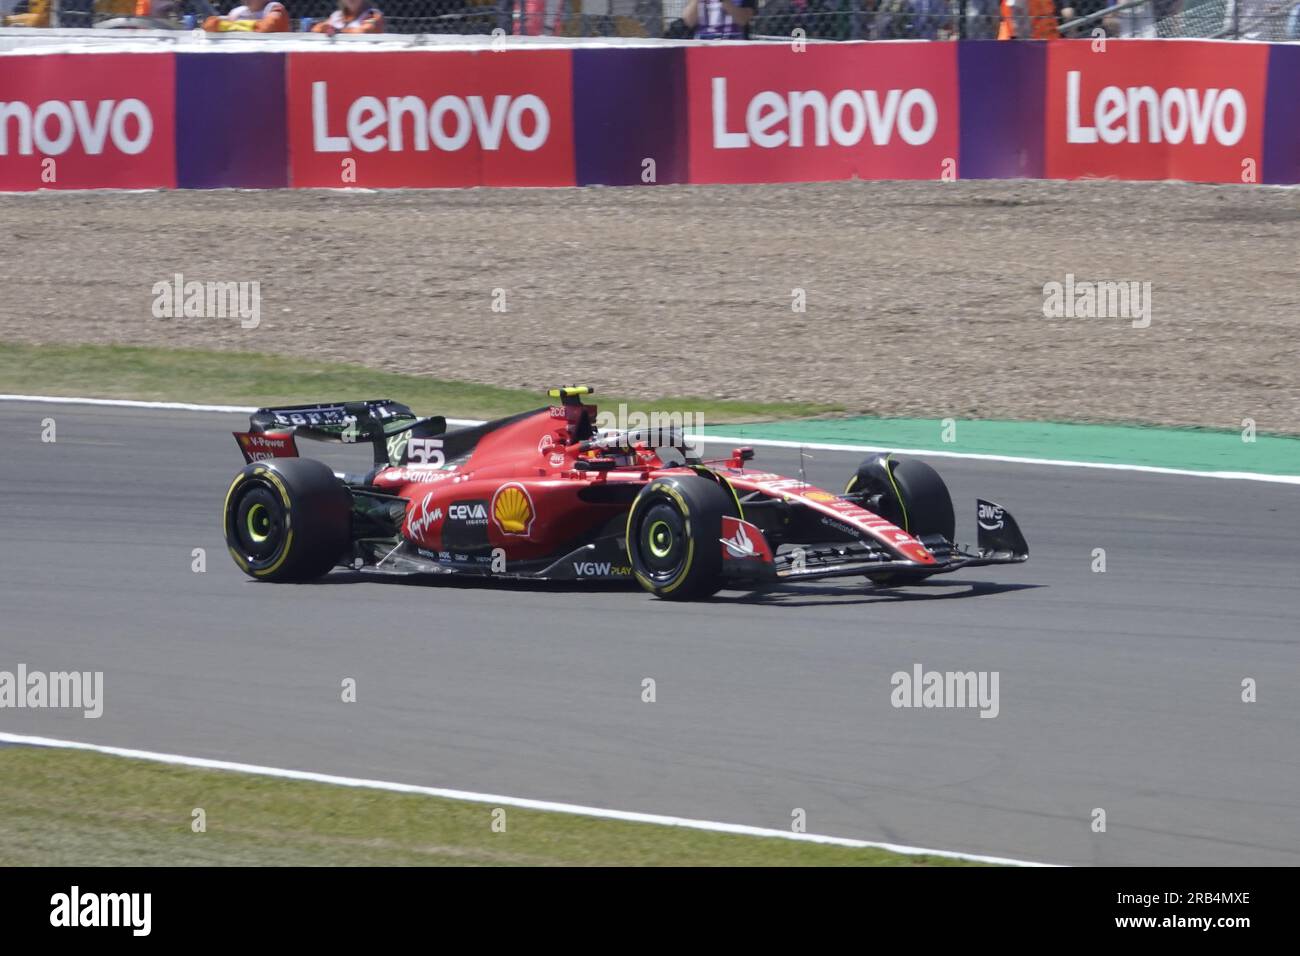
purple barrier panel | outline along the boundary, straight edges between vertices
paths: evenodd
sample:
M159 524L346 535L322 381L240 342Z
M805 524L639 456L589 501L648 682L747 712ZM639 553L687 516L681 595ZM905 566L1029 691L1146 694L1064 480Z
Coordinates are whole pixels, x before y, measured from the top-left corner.
M959 43L958 57L960 109L960 151L957 174L963 179L1039 178L1043 177L1046 91L1046 42L966 41Z
M176 55L176 146L177 186L184 188L283 188L288 186L288 161L285 107L284 55L279 53L181 53Z
M1271 45L1268 61L1262 173L1262 182L1284 184L1300 183L1300 95L1300 45Z
M654 160L654 184L687 182L685 75L683 48L661 49L578 49L573 52L573 106L577 183L581 185L635 185L647 183L646 160Z

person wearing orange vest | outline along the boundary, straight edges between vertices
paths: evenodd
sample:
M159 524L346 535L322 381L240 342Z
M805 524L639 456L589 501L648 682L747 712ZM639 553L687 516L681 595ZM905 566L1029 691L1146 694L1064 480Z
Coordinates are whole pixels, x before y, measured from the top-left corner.
M367 5L366 0L339 0L339 9L333 12L329 18L313 25L312 32L331 34L371 34L384 32L384 19L381 10Z
M0 25L5 26L36 27L44 28L50 26L50 0L30 0L27 13L0 17ZM11 5L8 9L12 9Z
M237 31L260 32L288 32L290 28L289 16L284 5L276 0L246 0L245 4L235 8L225 17L211 16L206 19L202 28L208 32L228 32Z
M1017 39L1027 39L1044 40L1060 38L1057 20L1057 13L1054 0L1001 0L1000 6L1001 20L998 35L998 40Z

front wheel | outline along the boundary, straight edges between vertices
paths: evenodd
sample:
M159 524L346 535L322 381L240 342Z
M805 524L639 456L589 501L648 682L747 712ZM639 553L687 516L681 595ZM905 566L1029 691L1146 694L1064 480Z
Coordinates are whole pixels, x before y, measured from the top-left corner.
M228 548L237 565L252 578L273 581L306 581L325 575L345 553L351 535L351 494L327 465L314 459L275 459L248 465L236 476L225 498L224 530Z
M856 494L871 501L870 509L916 537L938 534L951 541L955 532L955 518L950 494L942 478L932 467L917 459L896 459L889 456L874 456L863 461L846 487L845 494Z
M634 501L628 514L626 546L635 578L645 590L665 599L682 600L709 597L722 586L721 557L722 518L727 515L738 516L738 507L732 494L720 481L697 475L660 477L645 486Z
M889 456L874 456L863 461L846 487L846 494L858 494L868 508L918 538L937 535L951 542L955 534L955 518L950 494L941 476L926 463L913 459L896 459ZM867 576L874 584L886 586L900 579L897 574L883 573Z

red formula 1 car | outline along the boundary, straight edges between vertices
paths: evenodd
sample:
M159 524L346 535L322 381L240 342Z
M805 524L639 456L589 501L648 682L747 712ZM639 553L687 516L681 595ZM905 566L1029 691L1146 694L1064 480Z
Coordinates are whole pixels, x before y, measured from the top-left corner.
M972 550L954 543L954 510L945 484L928 464L881 455L864 460L841 494L747 466L753 450L739 447L725 460L702 460L678 427L597 432L596 407L581 401L592 389L576 386L550 390L555 405L470 427L450 430L442 417L418 418L406 406L388 400L262 409L251 416L249 431L234 433L248 463L230 485L224 507L225 535L233 559L250 577L276 582L314 579L339 566L385 575L440 574L565 581L631 580L664 599L701 598L725 587L757 588L771 582L857 575L890 586L965 567L1025 561L1028 548L1012 515L992 502L978 500L977 546ZM296 437L371 444L374 468L362 475L338 474L321 461L298 457Z

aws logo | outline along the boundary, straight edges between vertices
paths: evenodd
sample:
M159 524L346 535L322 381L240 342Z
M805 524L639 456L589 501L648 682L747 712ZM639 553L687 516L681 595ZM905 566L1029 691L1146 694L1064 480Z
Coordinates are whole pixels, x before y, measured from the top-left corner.
M533 503L527 489L517 483L509 483L498 488L491 501L491 511L494 522L503 533L508 535L529 536L536 515Z
M978 507L978 522L980 527L988 531L994 531L1002 529L1004 525L1004 509L996 505L981 501Z

